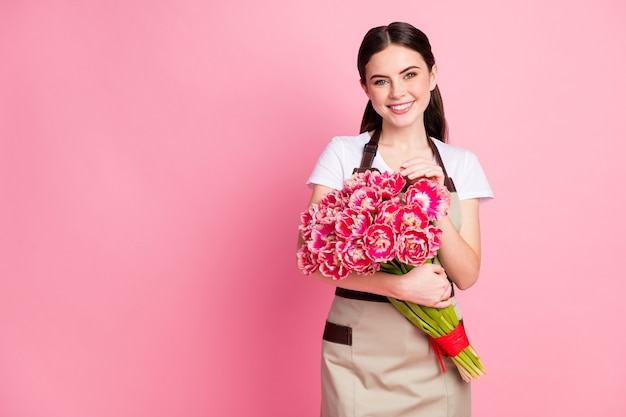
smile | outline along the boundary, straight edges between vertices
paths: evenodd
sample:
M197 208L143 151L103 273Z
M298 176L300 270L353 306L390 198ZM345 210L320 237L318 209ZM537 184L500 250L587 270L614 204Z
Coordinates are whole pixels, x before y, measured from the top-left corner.
M403 113L407 111L411 108L414 103L415 102L408 102L410 103L405 103L396 105L388 106L394 113Z

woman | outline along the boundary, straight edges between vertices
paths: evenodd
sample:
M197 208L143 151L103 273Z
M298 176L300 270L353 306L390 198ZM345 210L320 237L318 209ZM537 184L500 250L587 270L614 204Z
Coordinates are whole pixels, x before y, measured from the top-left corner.
M344 180L351 176L354 168L375 168L381 171L399 171L410 183L426 176L446 185L451 192L451 205L448 216L435 223L442 231L439 264L425 264L401 276L380 272L366 277L355 275L336 281L315 272L314 278L337 287L324 332L322 368L322 416L334 417L353 416L429 416L471 416L470 384L462 381L452 361L446 357L444 363L449 372L442 372L437 359L430 349L427 336L418 328L407 321L387 300L389 296L427 306L442 308L454 303L452 284L461 289L467 289L475 283L479 275L480 255L479 201L494 197L477 158L469 151L444 143L447 135L443 106L437 83L437 69L428 38L409 23L396 23L374 28L366 34L359 51L358 68L362 87L369 100L363 118L360 135L352 137L335 137L322 153L308 181L312 188L311 204L319 202L326 192L342 188ZM369 142L375 146L372 162L363 166L364 146Z

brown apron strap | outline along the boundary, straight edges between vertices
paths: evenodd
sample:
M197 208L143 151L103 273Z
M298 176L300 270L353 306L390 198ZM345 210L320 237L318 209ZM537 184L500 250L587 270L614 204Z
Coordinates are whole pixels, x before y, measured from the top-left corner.
M360 167L353 170L353 174L358 173L362 173L368 170L378 170L372 167L373 161L376 154L381 131L382 130L378 129L374 131L374 132L369 142L365 145L362 158Z
M444 184L450 193L456 192L456 188L453 181L451 177L448 176L445 166L441 157L439 151L432 138L428 137L428 142L430 146L434 156L436 162L442 169L444 176ZM454 283L449 277L448 279L451 284L451 297L455 297ZM462 319L460 324L463 324Z
M434 155L436 163L442 168L444 176L444 184L449 192L456 192L456 188L452 179L448 175L439 152L439 151L432 138L428 137L428 142Z

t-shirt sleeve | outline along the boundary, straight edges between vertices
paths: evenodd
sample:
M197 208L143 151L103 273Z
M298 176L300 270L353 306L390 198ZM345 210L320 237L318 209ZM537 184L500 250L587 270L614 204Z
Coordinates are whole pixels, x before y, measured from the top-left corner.
M453 179L455 183L460 200L480 198L482 202L495 197L478 159L472 152L466 150L464 153L461 173Z
M344 181L344 166L342 162L345 158L344 155L345 151L341 143L337 138L333 138L328 144L322 152L307 182L311 188L315 183L321 185L335 189L342 189Z

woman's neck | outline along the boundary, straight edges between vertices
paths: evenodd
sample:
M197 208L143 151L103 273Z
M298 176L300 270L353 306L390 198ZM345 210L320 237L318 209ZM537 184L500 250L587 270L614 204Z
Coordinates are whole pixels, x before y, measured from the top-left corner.
M381 136L379 142L384 145L390 146L407 147L414 147L419 148L428 146L428 136L425 127L419 124L408 127L399 127L387 124L383 121Z

